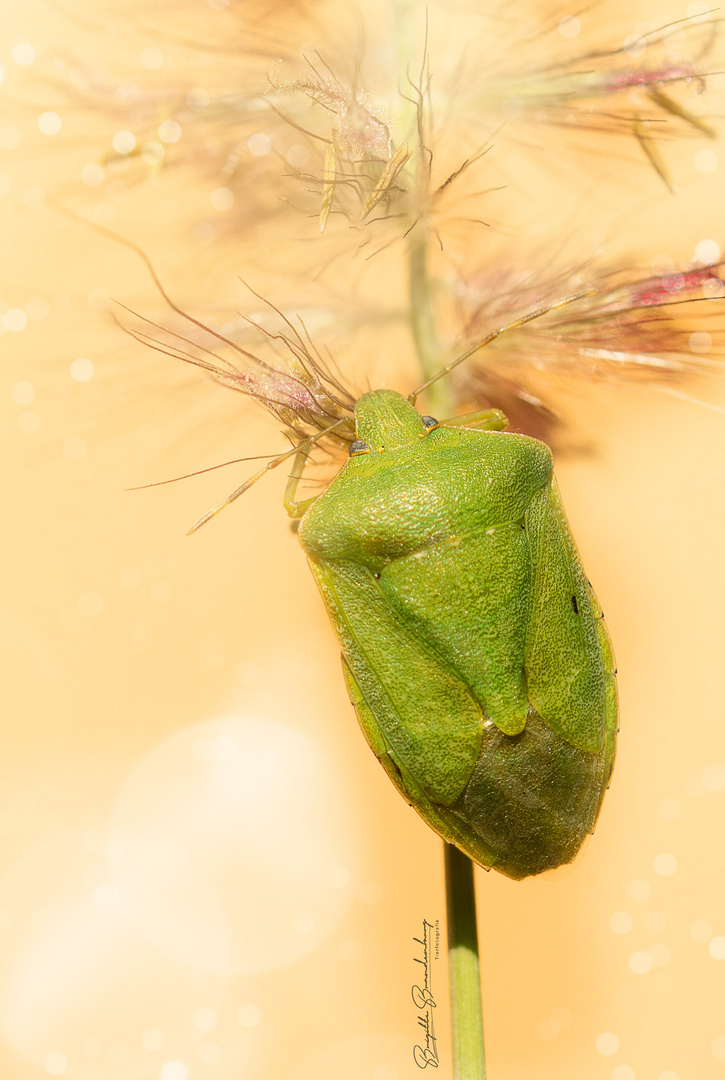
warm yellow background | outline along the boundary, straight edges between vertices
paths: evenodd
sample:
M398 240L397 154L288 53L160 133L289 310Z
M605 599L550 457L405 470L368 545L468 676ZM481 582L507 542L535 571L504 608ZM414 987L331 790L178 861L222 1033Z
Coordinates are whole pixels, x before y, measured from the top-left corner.
M216 13L199 0L183 5L56 5L2 0L0 58L6 73L0 125L15 125L23 138L0 167L13 184L2 200L2 311L47 299L48 317L3 335L0 398L4 516L0 630L3 700L0 813L0 1076L13 1080L58 1075L85 1080L234 1080L238 1078L406 1080L415 1076L414 938L424 918L445 923L440 842L398 798L359 733L342 684L335 640L280 503L284 479L277 473L193 539L184 530L246 475L247 465L132 495L128 487L281 445L277 428L241 399L129 341L98 308L98 289L157 316L162 306L134 255L53 209L51 200L77 206L83 165L101 160L119 120L54 86L51 61L77 53L98 61L100 71L133 71L148 43L168 54L156 81L179 79L186 53L172 40L178 30L214 41ZM620 669L622 728L618 765L597 833L575 868L551 881L514 882L477 870L487 1045L491 1080L713 1080L725 1070L725 960L712 955L708 942L725 934L725 704L723 700L725 429L721 413L639 388L578 386L566 401L597 446L594 456L563 459L558 470L566 508L613 635ZM668 154L682 191L674 199L625 143L557 172L519 173L511 144L500 153L525 200L495 206L499 220L576 212L570 227L594 233L590 204L623 256L666 253L682 264L702 238L724 241L723 166L706 176L692 166L701 142L691 141ZM198 167L118 200L112 227L144 244L177 299L234 313L239 273L263 290L277 265L296 258L272 221L266 246L256 230L253 261L243 231L203 250L194 248L187 227L218 181ZM640 3L594 10L600 28L611 17L614 39L686 15L686 4ZM433 6L434 48L464 49L466 11ZM374 348L376 367L357 369L358 384L393 362L394 342L380 334L356 344L355 363ZM434 966L443 1077L449 1076L444 957ZM40 134L36 118L50 108L64 118L58 136ZM36 46L36 63L18 67L9 54L21 39ZM93 378L78 382L69 370L79 356L93 360ZM10 395L19 382L33 385L35 400L17 404ZM629 958L650 950L651 970L638 975ZM725 399L718 385L692 389L709 403ZM299 237L315 239L315 224L300 220ZM276 299L296 307L275 278Z

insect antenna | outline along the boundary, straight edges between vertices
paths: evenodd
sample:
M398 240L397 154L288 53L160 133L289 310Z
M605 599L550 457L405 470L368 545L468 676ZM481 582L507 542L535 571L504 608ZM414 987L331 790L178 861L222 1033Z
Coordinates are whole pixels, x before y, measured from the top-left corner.
M561 308L595 294L596 290L592 288L569 296L531 312L493 331L443 368L408 395L408 401L414 405L419 395L481 349L504 334L535 320L550 312Z
M241 457L236 459L232 459L210 466L160 481L134 486L124 489L127 492L143 490L176 482L196 476L205 474L230 465L250 461L271 459L277 455L273 454L265 454L263 455L254 455Z
M264 467L250 477L224 500L201 517L188 531L187 535L191 535L213 518L243 494L269 471L290 458L300 453L306 454L310 447L338 427L350 421L345 417L314 435L296 444L289 450L267 461Z

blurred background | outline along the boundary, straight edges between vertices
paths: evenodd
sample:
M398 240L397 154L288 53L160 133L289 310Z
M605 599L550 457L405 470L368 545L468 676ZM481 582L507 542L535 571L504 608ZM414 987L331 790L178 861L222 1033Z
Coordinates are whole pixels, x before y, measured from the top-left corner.
M553 112L510 91L486 96L501 72L544 72L566 59L568 80L595 67L635 68L659 26L680 21L694 72L722 71L722 54L707 5L641 0L570 9L548 3L508 4L483 13L464 4L371 2L364 13L340 4L175 0L159 3L0 1L2 272L0 276L3 583L0 622L3 708L0 802L0 1073L15 1080L57 1075L80 1080L409 1079L419 1030L411 992L422 919L441 924L441 951L432 968L442 1076L450 1076L441 842L399 798L365 744L344 690L336 641L282 505L283 466L192 538L185 531L258 466L244 463L150 490L127 490L245 456L285 450L279 424L252 402L123 334L124 306L191 336L196 332L166 307L141 258L102 229L135 242L149 255L169 295L196 318L243 337L237 312L265 313L242 279L291 317L299 311L317 346L332 353L354 393L383 384L407 391L418 381L406 324L404 246L392 220L366 230L338 202L320 235L321 135L345 123L337 83L358 78L364 107L400 141L407 73L421 70L427 10L438 182L490 146L441 220L440 260L471 285L519 262L649 266L660 274L718 260L725 233L722 145L673 110L659 111L658 173L621 117L639 106L621 98L577 101L566 79ZM477 869L486 1036L490 1080L715 1080L725 1068L725 733L722 682L724 643L725 396L719 375L690 380L614 379L593 360L589 372L533 371L560 420L558 476L571 525L607 619L618 659L622 712L619 759L596 833L571 869L520 884ZM676 89L683 107L723 130L723 76L711 76L706 95L697 73Z

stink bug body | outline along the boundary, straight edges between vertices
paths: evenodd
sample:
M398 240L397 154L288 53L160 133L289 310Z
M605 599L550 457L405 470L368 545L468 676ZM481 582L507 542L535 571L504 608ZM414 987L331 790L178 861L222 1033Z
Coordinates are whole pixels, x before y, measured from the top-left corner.
M507 419L496 409L443 422L419 414L412 403L419 394L497 337L589 295L569 296L497 329L423 383L408 399L391 390L371 391L356 400L309 355L300 336L282 337L296 362L289 374L268 366L215 331L210 333L253 363L250 373L182 353L221 381L262 401L287 427L294 447L274 457L192 527L193 532L221 512L273 468L294 457L285 502L338 636L350 696L367 741L402 795L437 833L479 864L518 879L570 863L593 828L613 769L617 729L617 702L614 660L602 614L582 567L554 482L552 453L543 441L504 431ZM295 498L312 447L321 440L348 447L349 459L321 495L299 502Z
M355 436L347 463L321 496L304 505L298 534L338 636L350 695L366 739L400 792L435 831L478 863L518 879L570 862L594 825L613 767L617 726L615 671L609 638L595 597L582 568L555 485L551 452L545 444L523 435L437 424L392 390L365 393L355 405Z

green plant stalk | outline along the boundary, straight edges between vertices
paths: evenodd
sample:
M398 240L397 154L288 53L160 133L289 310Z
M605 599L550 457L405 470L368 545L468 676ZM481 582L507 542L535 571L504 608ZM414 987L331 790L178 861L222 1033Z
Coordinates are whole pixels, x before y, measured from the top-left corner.
M436 324L434 303L428 270L428 248L424 221L415 224L410 237L409 262L409 291L411 328L422 376L422 381L426 381L438 372L444 364ZM438 380L426 392L431 412L439 419L449 418L452 414L452 400L447 380Z
M444 842L452 1056L454 1080L485 1080L486 1075L473 862L454 846ZM427 380L439 370L442 362L427 260L427 238L423 222L419 222L411 233L409 253L409 291L411 328L423 379ZM428 389L429 408L440 418L451 416L451 402L447 388L442 379Z
M485 1080L486 1076L475 895L474 873L472 861L454 846L444 842L444 853L446 888L449 980L453 1069L454 1080Z

